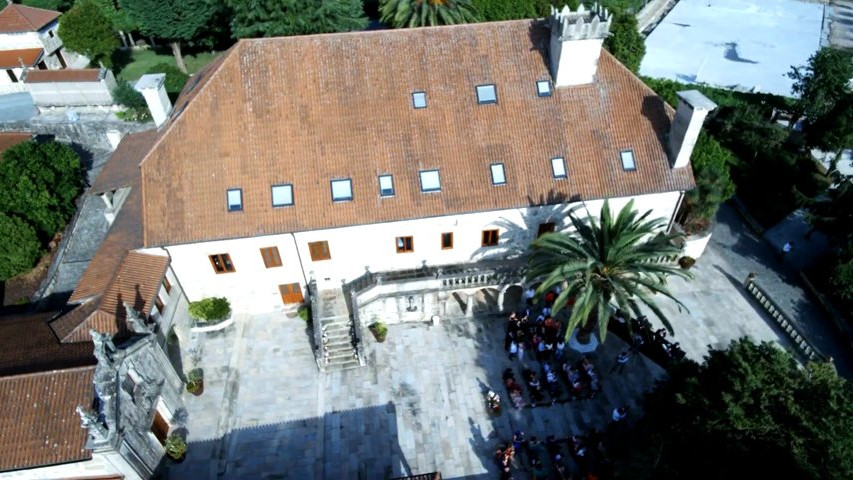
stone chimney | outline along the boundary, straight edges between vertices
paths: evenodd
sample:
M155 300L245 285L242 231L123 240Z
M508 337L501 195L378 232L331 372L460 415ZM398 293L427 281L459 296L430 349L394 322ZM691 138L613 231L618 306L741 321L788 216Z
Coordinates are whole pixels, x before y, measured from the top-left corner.
M140 92L146 100L149 109L156 126L159 127L165 122L171 112L172 106L171 102L166 92L164 84L165 80L165 74L146 74L141 77L134 86L134 89Z
M696 89L676 93L679 101L675 116L672 122L668 138L668 147L672 168L682 168L688 165L704 121L708 113L718 106Z
M552 7L549 21L551 33L549 54L551 71L556 87L562 87L592 83L597 70L597 66L604 39L608 36L612 15L604 8L596 4L589 11L581 4L574 13L567 5L561 11Z

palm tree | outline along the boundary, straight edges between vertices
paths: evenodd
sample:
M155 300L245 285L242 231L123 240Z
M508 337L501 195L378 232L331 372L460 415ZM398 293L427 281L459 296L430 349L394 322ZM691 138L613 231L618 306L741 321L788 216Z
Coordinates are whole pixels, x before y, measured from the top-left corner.
M600 220L591 217L584 221L570 211L569 217L575 231L571 233L551 233L544 235L532 243L528 261L527 278L542 281L537 290L537 298L556 286L561 286L562 290L555 301L551 312L556 313L566 306L570 298L575 298L566 333L567 339L575 328L580 327L579 341L586 342L597 323L601 340L605 339L610 313L610 304L615 301L620 309L641 315L640 304L645 304L662 322L668 331L672 333L671 324L655 303L651 295L659 293L683 306L666 288L666 275L675 275L686 278L693 278L689 273L669 263L659 263L659 258L676 256L681 250L672 244L672 240L681 235L659 233L666 221L662 219L647 219L651 210L640 216L634 209L632 200L613 218L608 201L604 203Z
M380 0L379 11L381 15L381 21L397 28L460 24L465 23L474 23L480 21L479 15L470 0Z

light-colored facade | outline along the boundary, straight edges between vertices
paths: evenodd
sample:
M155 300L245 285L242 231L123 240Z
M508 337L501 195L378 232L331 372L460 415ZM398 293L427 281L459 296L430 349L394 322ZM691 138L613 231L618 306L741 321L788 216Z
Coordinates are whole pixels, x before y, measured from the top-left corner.
M152 254L166 250L171 258L171 267L183 285L190 302L214 295L229 298L235 310L251 312L265 312L286 307L280 286L298 284L303 294L310 279L334 287L357 278L367 270L375 272L464 263L490 259L503 259L519 256L539 232L540 225L554 223L557 230L566 227L566 212L573 208L586 209L592 215L598 216L604 200L492 211L284 234L171 246L143 251ZM652 216L670 221L680 199L682 191L610 199L611 208L619 209L633 198L637 210L653 212ZM260 249L275 247L281 260L281 266L267 268ZM228 255L234 271L217 273L210 256ZM312 260L312 248L308 245L315 242L327 242L329 260ZM483 231L498 230L498 245L483 246ZM411 237L411 249L405 244L398 254L398 238ZM442 234L452 233L451 247L442 244Z

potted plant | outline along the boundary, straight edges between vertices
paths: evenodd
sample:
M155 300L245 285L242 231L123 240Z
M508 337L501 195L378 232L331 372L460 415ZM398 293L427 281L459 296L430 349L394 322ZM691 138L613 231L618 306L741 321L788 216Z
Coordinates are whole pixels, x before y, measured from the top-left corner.
M187 376L186 391L194 395L197 396L202 395L204 386L203 379L203 370L199 368L194 368L188 372Z
M219 323L229 318L231 314L230 302L225 297L210 297L194 302L190 302L188 311L190 316L197 322L208 325Z
M310 326L312 322L312 318L310 305L306 303L307 304L303 304L298 308L297 315Z
M178 435L173 433L167 437L164 447L166 454L172 459L180 462L184 460L188 448L186 443L183 438Z
M386 325L379 321L377 321L368 326L368 328L374 336L377 342L381 343L385 341L387 334L388 329Z
M685 270L687 270L691 268L696 262L696 261L693 257L689 256L683 256L678 259L678 263L681 268Z

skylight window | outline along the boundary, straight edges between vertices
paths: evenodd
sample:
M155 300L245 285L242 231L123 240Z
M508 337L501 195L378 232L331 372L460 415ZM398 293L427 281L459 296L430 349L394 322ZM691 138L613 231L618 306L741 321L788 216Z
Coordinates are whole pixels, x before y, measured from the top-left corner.
M234 189L227 189L227 206L229 212L239 211L243 211L242 194L242 190L238 188Z
M331 180L331 188L332 200L336 202L341 201L349 201L353 199L352 186L351 179L347 178L348 179Z
M283 184L279 185L275 185L271 186L272 207L277 207L292 206L294 202L293 197L293 188L291 184Z
M394 196L395 193L392 175L379 175L379 189L381 197L387 197Z
M441 184L440 179L439 170L424 170L419 172L422 192L428 193L429 192L437 192L441 191Z
M632 171L636 170L636 167L633 150L625 150L620 153L622 165L624 170L628 171Z
M479 104L492 104L497 103L496 88L494 84L487 84L485 85L480 85L476 87L477 98Z
M506 180L504 164L500 163L495 163L490 166L491 172L491 176L493 185L506 185Z
M549 80L541 80L536 82L537 89L537 93L539 97L548 97L552 95L551 86Z
M426 93L422 91L417 91L412 93L412 100L414 108L416 109L427 108L427 102Z
M563 179L567 178L567 174L565 162L564 158L561 157L551 158L551 165L553 177L556 179Z

